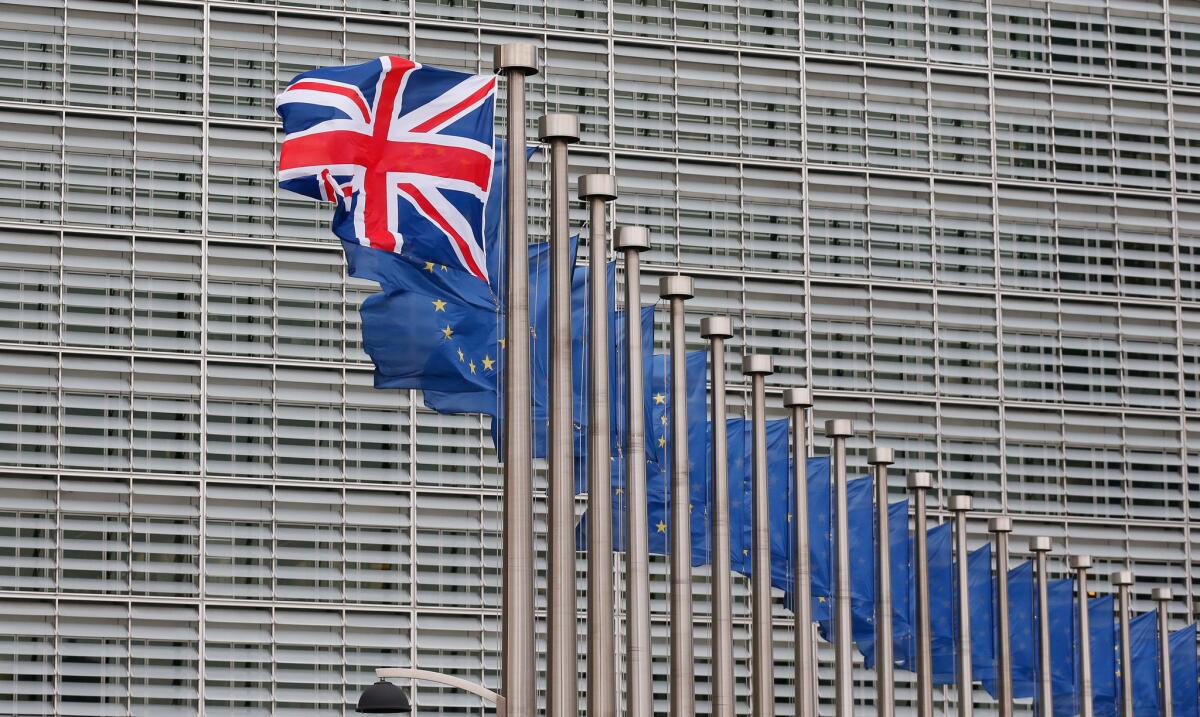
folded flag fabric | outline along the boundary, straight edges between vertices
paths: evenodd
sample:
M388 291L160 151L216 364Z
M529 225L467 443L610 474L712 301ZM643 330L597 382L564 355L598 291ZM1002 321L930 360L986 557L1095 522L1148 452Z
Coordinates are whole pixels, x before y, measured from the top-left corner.
M1131 619L1129 628L1134 712L1135 717L1156 717L1160 714L1159 697L1157 614L1152 611L1135 616Z
M1168 642L1171 661L1171 684L1173 717L1198 717L1198 688L1197 639L1197 627L1195 623L1169 634Z

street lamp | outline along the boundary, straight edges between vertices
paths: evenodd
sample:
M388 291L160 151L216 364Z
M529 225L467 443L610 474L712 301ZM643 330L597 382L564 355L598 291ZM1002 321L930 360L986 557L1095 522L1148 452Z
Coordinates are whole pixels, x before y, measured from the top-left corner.
M376 669L377 682L365 690L360 697L357 706L357 712L362 713L384 714L405 713L413 711L406 691L385 678L405 678L413 680L422 680L444 685L465 691L491 701L496 705L496 717L505 717L506 709L504 697L492 690L456 677L428 670L412 668L393 667Z

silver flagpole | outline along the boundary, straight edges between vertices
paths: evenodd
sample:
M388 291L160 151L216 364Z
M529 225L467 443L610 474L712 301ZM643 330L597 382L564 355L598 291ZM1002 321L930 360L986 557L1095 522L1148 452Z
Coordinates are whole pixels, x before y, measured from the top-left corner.
M650 248L649 231L643 227L620 227L616 233L616 248L624 254L625 270L626 369L626 482L626 630L626 672L627 712L632 717L651 714L653 709L650 632L650 604L644 410L644 373L642 347L640 253Z
M825 433L831 440L831 465L835 499L835 527L834 538L836 579L834 624L835 638L835 717L853 717L851 598L850 594L847 495L846 439L853 433L850 419L833 419L826 422Z
M949 507L954 514L954 545L956 565L957 607L959 619L957 626L958 648L956 669L957 701L957 717L973 717L973 690L972 681L970 608L968 585L969 581L968 561L969 557L967 534L966 513L972 509L972 498L968 495L955 495L950 498Z
M1169 636L1168 611L1169 603L1172 598L1172 590L1167 587L1153 588L1152 595L1157 604L1157 624L1159 655L1159 690L1160 712L1161 717L1173 717L1171 667L1171 661L1169 645Z
M494 52L494 67L507 78L507 127L506 280L506 337L512 338L505 349L503 411L506 429L503 439L502 650L501 659L502 689L508 717L532 717L537 713L536 691L534 550L531 434L524 428L531 424L531 361L529 336L527 202L525 115L525 77L539 72L536 48L527 42L498 45Z
M996 583L997 587L996 602L996 636L997 692L998 708L1000 717L1012 717L1013 709L1008 588L1008 537L1012 530L1012 520L1005 515L989 519L988 529L995 539Z
M791 509L792 514L794 569L792 580L795 640L795 717L817 717L817 674L813 634L807 480L807 410L813 403L811 390L807 388L791 388L784 392L784 405L791 410L793 477L794 494Z
M1130 587L1133 583L1132 571L1122 570L1113 573L1111 579L1112 584L1118 588L1119 649L1119 666L1121 689L1121 703L1120 708L1122 717L1134 717L1134 710L1132 690L1132 663L1129 639L1130 603Z
M1092 670L1090 650L1090 631L1088 605L1088 582L1087 571L1092 565L1092 558L1087 555L1069 556L1068 565L1075 572L1078 597L1078 606L1077 625L1079 633L1079 667L1080 701L1080 717L1094 717L1092 686Z
M1029 550L1035 554L1035 584L1038 601L1037 613L1038 625L1038 675L1039 713L1041 717L1053 717L1053 698L1050 662L1048 590L1047 561L1047 554L1051 549L1051 539L1046 536L1036 536L1029 540Z
M684 301L695 295L691 277L676 275L661 277L659 284L660 296L670 302L671 422L671 445L670 572L671 576L670 665L670 717L692 717L694 713L694 642L693 637L689 478L686 357L684 317Z
M774 680L772 626L770 530L766 435L765 377L774 371L769 355L754 354L743 357L742 373L750 377L752 389L752 545L751 549L752 569L752 587L751 714L755 717L774 717Z
M894 463L894 450L886 447L875 447L869 451L868 461L873 467L876 518L875 625L876 685L875 708L877 717L892 717L894 713L894 672L892 587L891 582L887 475L888 466Z
M732 636L730 531L729 518L728 456L726 416L725 341L733 336L731 320L723 315L701 319L701 336L710 340L710 364L712 389L710 409L712 432L711 496L710 533L712 544L711 588L712 592L712 717L734 717L733 640Z
M927 510L926 505L927 492L932 486L932 475L926 472L916 472L909 475L907 482L908 490L913 491L915 508L914 542L915 574L915 615L917 685L917 710L919 717L933 717L932 687L932 661L930 635L930 602L928 572Z
M587 682L586 698L588 715L595 717L614 717L616 710L615 643L613 610L611 453L608 319L609 301L606 278L608 247L605 203L616 199L616 178L608 174L588 174L579 178L579 196L587 202L589 209L589 266L591 278L589 296L589 336L591 372L589 379L588 475Z
M571 296L573 257L570 252L567 145L578 140L578 120L572 114L547 114L539 119L539 137L550 144L551 198L550 207L551 299L549 308L550 340L549 391L548 531L547 618L547 714L551 717L576 717L578 712L575 524L574 495Z

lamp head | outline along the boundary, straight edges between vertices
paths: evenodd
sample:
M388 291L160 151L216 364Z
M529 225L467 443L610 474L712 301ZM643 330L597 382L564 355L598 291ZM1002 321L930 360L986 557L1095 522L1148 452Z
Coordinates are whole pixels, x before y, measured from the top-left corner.
M356 711L360 713L387 714L408 713L412 711L410 702L407 693L401 688L386 680L381 679L369 687L362 693L357 704Z

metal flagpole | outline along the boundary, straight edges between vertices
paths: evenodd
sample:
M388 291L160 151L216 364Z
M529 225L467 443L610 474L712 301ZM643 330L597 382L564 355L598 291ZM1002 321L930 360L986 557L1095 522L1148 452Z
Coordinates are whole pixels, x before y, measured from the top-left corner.
M1159 655L1159 691L1160 713L1161 717L1173 717L1171 662L1169 643L1168 607L1172 596L1172 590L1167 587L1153 588L1152 595L1157 604L1157 624Z
M973 691L972 680L970 606L968 589L969 579L968 565L969 555L967 537L966 513L972 509L972 498L968 495L955 495L949 499L949 508L954 514L954 546L956 566L957 604L958 617L957 632L958 644L956 668L957 702L957 717L973 717Z
M687 434L687 404L686 349L684 323L684 301L695 295L691 277L676 275L661 277L659 284L660 296L670 302L671 422L671 445L670 572L671 576L670 635L670 717L692 717L694 713L694 648L692 616L692 599L689 462Z
M1046 536L1036 536L1029 540L1029 550L1034 553L1035 563L1035 585L1038 602L1037 610L1038 630L1038 679L1039 711L1040 717L1053 717L1053 698L1050 661L1048 588L1047 563L1047 554L1051 549L1051 539Z
M505 425L503 448L502 657L502 691L509 717L532 717L537 713L534 601L534 551L532 469L532 447L530 431L521 428L531 424L531 392L529 332L525 110L525 77L538 72L537 49L528 43L511 43L495 47L494 66L507 77L507 132L506 275L507 283L505 336L512 338L505 350L503 410Z
M548 114L539 119L539 137L550 144L551 201L550 208L551 299L549 309L550 336L549 397L548 523L547 626L547 714L551 717L576 717L578 711L575 570L576 566L574 498L571 295L573 258L570 251L567 144L578 141L578 120L572 114Z
M587 693L587 714L593 717L614 717L616 710L615 646L613 604L611 454L608 315L609 309L606 278L608 246L605 203L616 199L616 178L608 174L588 174L579 178L579 196L587 202L589 210L589 265L591 280L589 295L589 339L590 351L588 457Z
M915 594L917 693L917 712L920 717L933 717L932 684L932 661L930 635L930 601L928 571L927 511L926 506L927 491L932 487L932 475L927 472L916 472L909 475L907 482L908 490L913 491L915 508L914 542Z
M751 714L755 717L774 717L774 680L772 626L770 530L766 435L765 377L774 371L770 355L754 354L743 357L742 373L750 378L752 389L752 543L751 551L752 567L752 585Z
M831 465L835 496L835 527L834 538L836 575L834 624L835 638L835 717L853 717L851 597L850 592L847 499L846 439L853 433L850 419L833 419L826 422L825 433L831 440Z
M875 617L876 683L875 709L877 717L892 717L894 713L894 670L892 596L890 557L887 467L895 462L892 448L876 447L869 451L868 462L872 465L875 494L876 526Z
M1012 717L1013 709L1010 632L1008 604L1008 535L1012 530L1012 519L1004 515L989 519L988 529L995 539L996 581L997 590L996 599L996 632L997 698L1000 717Z
M616 230L616 248L624 254L625 276L626 363L626 467L626 630L626 685L628 714L634 717L651 714L653 707L650 632L650 605L644 409L644 373L642 347L640 253L650 248L649 232L645 227L626 226Z
M794 571L792 580L795 639L795 717L817 717L817 674L813 634L807 480L807 410L813 403L811 390L807 388L790 388L784 392L784 405L791 410L793 478L793 499L791 508L793 528L792 547L794 558Z
M1092 670L1090 650L1090 633L1088 605L1088 582L1087 571L1092 565L1092 558L1087 555L1077 555L1068 557L1069 567L1075 572L1078 597L1078 611L1077 622L1079 637L1079 681L1081 694L1080 705L1080 717L1094 717L1092 686Z
M1134 717L1134 710L1132 690L1132 666L1129 623L1130 617L1130 587L1133 583L1132 571L1122 570L1113 573L1111 577L1112 584L1118 588L1119 654L1119 666L1121 689L1121 717Z
M728 453L726 424L725 341L733 336L731 319L722 315L701 319L701 336L710 340L710 364L712 389L710 411L712 434L711 496L710 531L712 546L711 588L712 612L712 717L734 717L733 640L732 636L730 531L729 518Z

